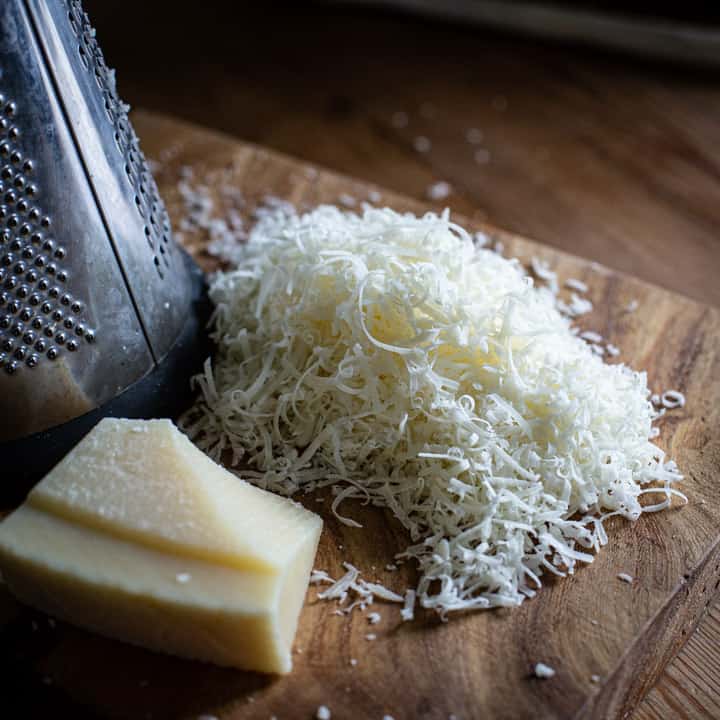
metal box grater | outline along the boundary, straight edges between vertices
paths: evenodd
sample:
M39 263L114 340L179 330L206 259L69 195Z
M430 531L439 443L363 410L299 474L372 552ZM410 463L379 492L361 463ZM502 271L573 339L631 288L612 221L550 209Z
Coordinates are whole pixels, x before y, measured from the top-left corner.
M1 0L0 17L0 463L3 467L1 492L5 497L46 471L105 414L141 417L176 414L189 400L189 377L208 351L203 341L205 306L202 274L173 239L169 220L127 114L127 107L118 99L113 71L108 68L79 0Z

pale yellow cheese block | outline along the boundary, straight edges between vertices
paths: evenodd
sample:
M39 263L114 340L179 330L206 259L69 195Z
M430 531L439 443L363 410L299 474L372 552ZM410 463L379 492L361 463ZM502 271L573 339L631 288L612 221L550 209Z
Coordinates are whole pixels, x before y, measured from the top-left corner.
M125 448L102 459L102 445L94 440L72 462L73 452L60 464L70 490L64 491L54 469L23 505L0 524L0 568L10 588L21 600L55 616L109 636L159 651L262 672L287 673L291 669L291 648L323 522L312 513L288 501L252 487L253 493L246 493L247 485L210 461L214 472L208 480L204 474L207 458L190 444L168 442L168 434L181 434L167 421L150 422L105 420L75 450L95 434L102 436L112 427L112 448ZM132 429L149 425L148 438L152 430L161 430L160 449L167 456L181 448L162 485L155 477L143 488L139 479L158 466L153 458L143 459L154 451L145 434ZM172 482L192 498L192 507L200 509L193 517L181 503L173 505ZM277 548L278 554L272 563L258 562L255 547L267 558L266 546ZM142 515L148 507L149 516L166 524L157 542L156 529ZM145 436L136 446L129 440L122 446L118 436L131 433ZM124 488L143 495L127 499L123 490L123 477L134 476ZM101 476L105 473L113 480L104 496ZM94 496L104 511L93 515L91 499ZM207 537L210 550L204 553L199 539ZM107 511L111 504L122 503L122 511ZM239 514L233 534L231 510ZM224 472L232 483L217 480ZM250 527L255 537L243 538ZM47 488L53 502L45 502ZM77 514L73 502L80 497Z
M272 570L284 567L295 550L293 540L297 531L305 528L309 512L297 504L241 481L202 453L168 420L141 421L104 419L31 492L28 501L33 506L153 547L238 567ZM268 521L273 527L268 533Z

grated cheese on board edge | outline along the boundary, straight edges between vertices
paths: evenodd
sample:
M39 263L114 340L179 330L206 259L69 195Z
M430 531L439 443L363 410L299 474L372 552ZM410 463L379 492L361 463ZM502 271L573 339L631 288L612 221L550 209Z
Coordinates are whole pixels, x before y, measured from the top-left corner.
M656 412L650 402L645 374L620 364L608 365L573 330L550 289L535 287L518 261L475 246L470 235L445 213L416 216L365 206L361 215L325 205L300 217L280 203L262 214L245 244L237 248L237 269L214 276L209 294L215 305L212 334L219 351L195 380L203 397L183 421L187 434L216 460L230 451L233 463L251 466L240 475L259 486L288 496L332 485L334 514L345 524L359 527L346 500L361 500L389 509L408 532L409 544L397 556L416 560L419 570L417 603L440 612L514 605L535 594L544 573L565 576L607 542L602 520L616 514L634 521L644 512L668 508L681 474L652 441ZM575 295L568 315L588 311ZM654 504L641 506L643 494L660 496Z

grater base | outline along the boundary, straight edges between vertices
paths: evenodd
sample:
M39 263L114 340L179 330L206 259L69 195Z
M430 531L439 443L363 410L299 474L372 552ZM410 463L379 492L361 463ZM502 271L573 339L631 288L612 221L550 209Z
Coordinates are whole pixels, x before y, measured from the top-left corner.
M0 509L10 508L22 502L30 489L80 441L105 416L131 418L176 417L188 408L193 398L189 378L201 370L203 362L211 353L211 344L205 329L211 310L204 275L185 251L180 251L191 275L193 291L191 307L182 330L166 357L149 373L129 387L122 393L103 405L66 423L16 440L0 443L0 455L3 467L3 481L0 485Z

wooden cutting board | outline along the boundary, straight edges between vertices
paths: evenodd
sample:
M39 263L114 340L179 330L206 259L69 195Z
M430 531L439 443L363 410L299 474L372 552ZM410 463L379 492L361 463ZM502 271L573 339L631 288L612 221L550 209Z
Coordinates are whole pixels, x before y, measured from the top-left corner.
M720 493L715 490L720 466L720 313L672 293L493 228L455 218L502 241L509 256L546 258L562 277L585 280L596 309L579 323L622 348L621 360L647 371L651 388L684 391L688 405L662 419L660 442L687 475L682 487L691 503L629 523L621 521L607 523L611 541L592 564L561 582L549 581L537 597L517 609L466 614L443 624L430 614L402 624L397 605L377 605L383 619L372 627L362 612L340 617L310 589L297 636L294 672L281 678L229 670L157 655L98 637L46 619L1 595L4 677L11 697L21 702L25 717L72 709L76 716L131 718L195 718L204 714L226 719L313 718L319 705L329 706L333 718L380 720L387 714L398 720L417 718L603 718L622 717L634 707L689 634L720 584ZM419 203L248 144L163 117L136 112L134 121L148 157L164 162L156 176L176 227L184 213L176 182L184 165L192 168L196 181L209 185L218 203L224 203L222 188L232 184L242 191L248 211L268 193L286 198L301 207L339 201L343 193L364 201L373 190L381 193L383 205L416 211L428 209ZM364 529L345 528L334 520L327 503L312 497L304 501L327 521L315 566L339 577L344 559L358 566L365 576L402 591L413 579L411 567L388 573L384 568L405 541L401 527L378 509L351 507ZM203 251L208 238L186 231L182 240L208 270L216 265ZM530 672L537 661L551 665L558 672L552 679L536 680ZM632 585L618 580L618 572L633 575ZM633 314L623 310L634 299L640 304Z

